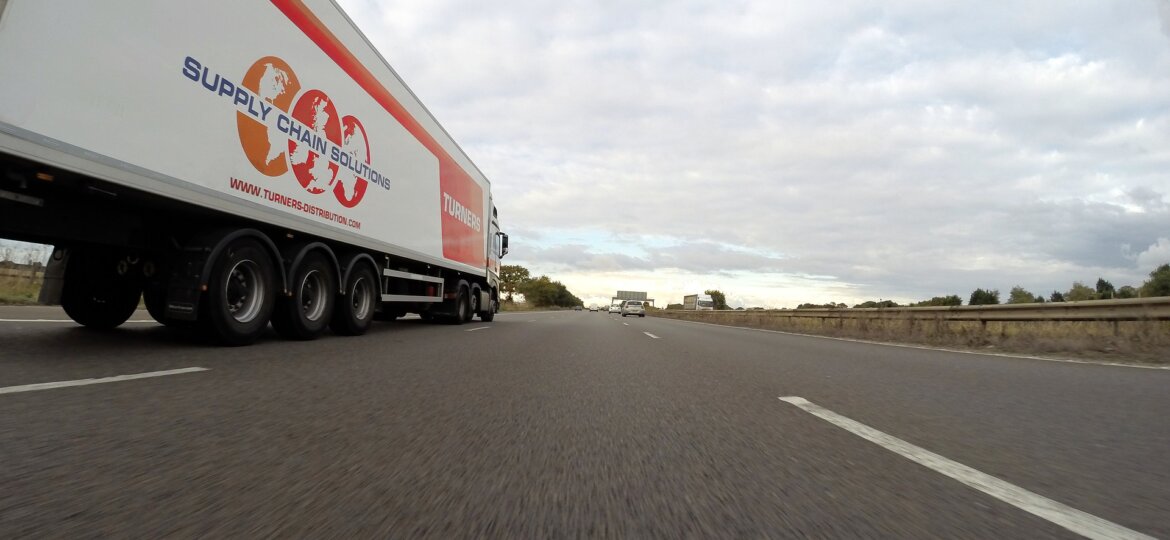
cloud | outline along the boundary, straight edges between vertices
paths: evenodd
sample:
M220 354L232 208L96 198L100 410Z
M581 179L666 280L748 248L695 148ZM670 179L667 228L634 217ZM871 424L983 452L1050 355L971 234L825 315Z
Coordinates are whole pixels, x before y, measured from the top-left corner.
M1164 264L1170 263L1170 238L1162 237L1152 244L1145 250L1138 254L1137 259L1138 266L1143 269L1148 268L1152 270Z
M1170 53L1164 45L1169 3L1018 1L989 5L984 2L645 2L476 2L442 0L400 4L342 2L384 54L490 179L515 260L585 290L618 289L613 280L649 284L674 294L716 282L751 301L772 306L806 294L806 301L857 301L879 297L912 300L985 288L1065 289L1073 280L1139 284L1170 221Z
M671 269L697 273L761 272L765 273L782 271L785 262L782 258L754 252L745 248L737 248L714 242L689 242L666 246L657 246L644 244L630 245L626 250L641 252L639 256L615 252L598 252L597 247L583 244L558 244L550 248L522 248L517 255L518 259L544 265L557 267L561 270L585 270L618 271L643 270L652 271Z
M1162 32L1168 37L1170 37L1170 1L1164 0L1154 0L1157 7Z

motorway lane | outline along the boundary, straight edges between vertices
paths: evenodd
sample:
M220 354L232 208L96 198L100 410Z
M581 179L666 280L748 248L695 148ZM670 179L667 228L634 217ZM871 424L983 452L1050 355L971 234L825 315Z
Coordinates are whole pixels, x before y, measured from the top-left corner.
M1170 410L1170 371L1116 366L1082 364L909 348L650 318L643 329L682 345L675 355L722 359L736 366L726 375L737 378L735 385L745 389L759 381L763 372L790 379L779 392L803 397L853 419L1089 513L1165 537L1170 536L1170 464L1162 449L1170 448L1170 424L1164 411Z
M502 314L490 325L436 326L413 320L379 325L363 339L328 337L308 344L269 340L244 349L208 348L144 322L111 336L95 335L65 323L0 323L0 386L198 366L210 372L0 396L0 536L321 535L395 536L850 537L854 536L1068 538L1076 535L894 455L777 400L779 395L799 395L1000 477L994 459L978 464L947 451L992 448L1007 463L1028 471L1030 456L1013 456L1012 449L1027 442L985 439L956 425L981 416L972 412L947 423L951 405L925 416L914 404L950 398L946 386L922 385L923 379L962 380L981 371L946 375L956 362L897 350L828 341L585 312ZM1165 520L1140 509L1166 507L1166 488L1154 486L1137 498L1112 490L1080 496L1092 502L1117 496L1099 515L1152 534L1167 535ZM1083 481L1081 473L1052 482L1071 492ZM1165 459L1144 447L1132 451L1149 462ZM977 386L982 388L997 380L993 366ZM1001 424L1016 425L1020 417L997 415ZM1157 432L1139 418L1130 428ZM1112 390L1129 383L1128 376L1116 376ZM1012 437L1026 428L991 434ZM1154 462L1153 479L1166 478Z

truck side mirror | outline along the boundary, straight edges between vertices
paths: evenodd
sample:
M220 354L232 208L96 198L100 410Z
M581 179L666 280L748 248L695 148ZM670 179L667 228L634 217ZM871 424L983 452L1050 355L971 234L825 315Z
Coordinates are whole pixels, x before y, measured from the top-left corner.
M501 257L508 254L509 250L509 238L507 234L500 232L501 240L501 246L502 250L501 253Z

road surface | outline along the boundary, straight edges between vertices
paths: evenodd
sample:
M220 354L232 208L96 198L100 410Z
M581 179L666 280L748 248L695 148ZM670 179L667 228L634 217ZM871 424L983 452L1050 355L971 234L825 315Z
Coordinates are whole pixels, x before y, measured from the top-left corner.
M502 313L492 324L430 325L415 318L379 324L364 338L327 337L308 343L280 341L274 334L251 348L210 347L149 321L143 312L114 333L94 333L70 323L56 307L0 307L0 537L209 537L528 538L597 537L644 538L1081 538L1170 537L1170 371L1043 361L885 346L657 319L584 312Z

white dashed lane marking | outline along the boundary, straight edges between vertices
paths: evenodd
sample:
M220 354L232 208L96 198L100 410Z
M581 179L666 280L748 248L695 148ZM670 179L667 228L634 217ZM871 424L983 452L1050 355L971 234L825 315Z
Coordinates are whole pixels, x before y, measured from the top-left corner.
M185 368L108 377L42 383L5 387L0 387L0 394L6 394L35 391L80 386L108 383L189 373L204 371L209 369L200 367Z
M1070 507L919 447L817 405L801 397L789 396L780 399L832 424L919 464L993 497L1083 536L1094 539L1154 539L1149 536Z

